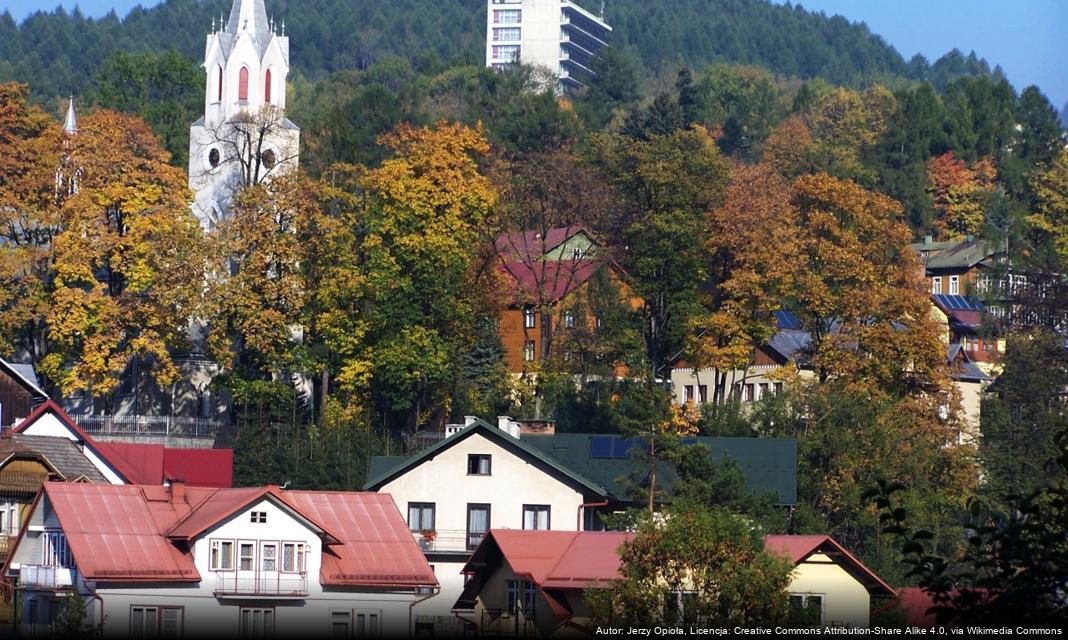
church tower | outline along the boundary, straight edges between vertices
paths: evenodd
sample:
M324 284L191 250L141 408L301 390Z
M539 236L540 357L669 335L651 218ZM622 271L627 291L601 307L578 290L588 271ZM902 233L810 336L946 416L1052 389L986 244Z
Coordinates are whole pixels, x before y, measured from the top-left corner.
M286 118L286 81L289 71L289 44L283 21L279 29L268 16L263 0L234 0L228 19L212 25L212 32L207 37L204 62L207 80L204 116L191 126L189 164L189 184L196 197L194 212L206 229L213 227L229 213L234 195L244 187L262 182L279 173L295 169L298 163L300 129Z

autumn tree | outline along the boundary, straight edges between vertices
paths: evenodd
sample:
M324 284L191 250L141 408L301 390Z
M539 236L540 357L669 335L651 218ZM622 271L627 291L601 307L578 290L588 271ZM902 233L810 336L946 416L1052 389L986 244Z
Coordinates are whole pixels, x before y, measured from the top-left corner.
M713 624L728 627L736 625L747 626L785 623L789 617L789 599L786 591L792 568L788 560L765 550L763 536L748 520L721 509L707 510L690 506L670 510L662 518L649 515L642 519L633 538L624 542L619 549L621 564L619 579L587 589L584 595L593 610L593 620L599 624L649 627L655 625Z
M1036 209L1026 219L1032 230L1034 245L1039 248L1044 260L1053 270L1063 273L1068 270L1068 150L1061 153L1049 170L1035 175L1032 181L1032 187L1037 203Z
M119 376L133 359L146 362L157 382L165 384L178 378L171 351L186 344L189 319L195 310L204 276L201 229L189 209L190 196L183 173L168 163L170 159L142 120L103 110L82 119L78 134L69 138L66 165L76 171L75 183L60 207L61 230L52 243L54 279L50 290L52 307L46 318L51 352L41 360L41 370L66 393L83 388L104 396L117 388Z
M339 185L350 195L340 214L350 232L325 273L316 304L325 311L319 322L326 346L339 361L336 385L360 407L377 409L391 424L413 430L432 421L444 421L449 411L449 393L458 381L458 358L473 341L482 288L475 285L477 258L497 195L488 179L480 173L477 159L489 150L481 130L441 122L434 128L416 128L403 125L380 140L394 154L378 168L340 170Z
M0 153L6 160L0 164L0 351L7 355L19 349L26 352L35 365L48 353L48 328L44 318L50 307L54 276L51 247L53 239L62 229L59 211L61 202L57 188L57 173L64 165L62 130L46 113L28 103L26 86L0 83Z
M844 181L823 174L799 177L794 184L793 202L798 211L797 264L792 283L798 315L811 335L811 362L820 380L841 379L878 393L897 394L939 392L947 387L944 352L933 324L918 259L909 248L910 231L903 221L902 206L883 195L863 189L852 181Z
M792 203L790 184L766 165L736 165L728 184L723 204L708 213L709 232L703 239L708 260L708 277L701 291L702 312L694 317L686 352L687 360L697 370L711 368L714 376L712 402L719 404L726 402L734 381L728 378L733 371L747 369L752 362L755 349L769 340L775 331L774 311L779 310L790 291L797 258L796 234L797 214Z
M591 162L604 174L622 202L622 235L626 250L620 253L620 260L632 279L634 293L643 299L643 336L650 375L667 378L666 368L681 354L690 329L690 320L700 312L698 289L707 276L707 263L702 244L709 231L706 213L719 203L729 170L708 131L696 126L666 135L652 135L647 139L637 139L617 134L594 136Z
M951 152L932 158L928 161L928 191L935 207L936 216L933 222L937 239L946 239L968 235L975 235L981 232L986 223L985 213L995 195L997 171L990 157L981 158L970 166Z

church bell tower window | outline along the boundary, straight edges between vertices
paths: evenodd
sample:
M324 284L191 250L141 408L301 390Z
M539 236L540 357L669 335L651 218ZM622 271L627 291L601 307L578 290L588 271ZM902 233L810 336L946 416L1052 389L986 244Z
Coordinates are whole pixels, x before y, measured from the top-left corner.
M271 69L268 69L265 74L265 86L264 91L265 99L265 103L271 103L272 75Z
M223 69L221 65L217 65L217 96L216 101L221 102L223 94Z
M242 67L239 73L239 93L238 98L240 102L248 102L249 72L247 67Z

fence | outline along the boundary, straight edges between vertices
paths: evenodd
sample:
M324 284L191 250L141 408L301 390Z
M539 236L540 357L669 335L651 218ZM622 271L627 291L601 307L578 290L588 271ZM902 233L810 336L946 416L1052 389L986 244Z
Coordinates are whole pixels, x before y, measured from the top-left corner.
M215 419L161 416L102 416L98 415L84 416L74 415L74 419L85 432L91 435L138 436L147 437L167 437L214 438L225 426L225 422Z

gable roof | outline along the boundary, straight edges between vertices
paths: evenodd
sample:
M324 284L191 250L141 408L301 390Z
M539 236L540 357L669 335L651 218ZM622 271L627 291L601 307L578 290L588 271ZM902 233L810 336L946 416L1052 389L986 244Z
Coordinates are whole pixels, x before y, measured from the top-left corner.
M16 458L41 458L46 465L51 468L67 482L83 477L92 482L108 482L100 472L85 456L76 443L66 439L47 436L35 436L15 433L9 438L0 438L0 469L10 460ZM33 487L35 492L40 487Z
M765 548L786 558L795 565L800 564L815 553L821 553L828 556L859 582L873 595L893 597L896 591L831 537L826 535L767 535L765 539Z
M583 259L577 260L570 260L524 262L518 261L502 263L501 269L511 284L510 292L512 304L523 304L536 302L557 303L587 283L601 267L611 264L603 261Z
M13 427L13 433L23 433L47 415L53 415L70 434L74 441L83 445L95 453L110 467L127 482L132 482L131 478L137 477L137 471L124 460L114 456L109 456L107 450L98 443L82 430L59 405L50 399L34 409L28 417Z
M0 371L4 372L22 386L33 395L36 400L42 401L47 400L49 396L41 387L34 369L32 365L18 364L12 363L0 358Z
M620 532L560 531L491 529L463 569L463 573L474 573L475 577L468 581L453 609L470 609L489 576L479 570L495 566L497 557L503 559L516 575L535 583L557 615L566 615L566 600L554 596L552 591L562 589L584 589L599 583L605 583L619 578L621 562L618 551L621 544L634 537L632 533Z
M629 454L631 447L641 445L637 441L614 435L557 433L553 435L525 434L521 437L523 442L538 449L567 468L582 469L583 474L608 489L608 495L624 501L632 489L626 480L635 473L635 466ZM727 458L736 462L747 480L750 489L758 493L775 493L778 504L795 504L797 496L796 441L785 439L759 438L722 438L700 437L685 440L695 444L701 444L709 448L711 456L717 459ZM658 485L669 491L674 474L670 465L663 463L657 469Z
M501 234L495 241L495 249L497 253L505 262L529 260L538 260L572 238L584 234L592 240L592 236L582 225L571 225L566 227L559 227L547 229L543 237L540 231L531 230L518 232Z
M228 449L173 449L155 444L112 442L99 442L86 433L67 413L52 400L48 400L36 408L27 418L13 427L15 434L23 434L47 415L53 415L69 432L73 440L84 445L95 453L125 481L132 484L162 484L164 480L180 479L190 485L221 488L230 487L232 483L233 451Z
M477 434L483 436L514 454L540 466L542 470L589 494L603 498L609 495L604 486L574 471L574 467L567 466L541 449L530 444L524 440L518 439L477 418L472 424L416 455L404 458L390 468L383 470L384 464L372 462L371 469L379 472L371 477L364 488L373 491L379 490L387 483L426 462L430 461L440 453Z
M957 269L969 269L993 256L996 252L988 247L986 243L980 240L966 240L951 245L936 252L927 259L925 266L926 270Z
M196 536L261 499L269 499L325 535L320 580L325 586L391 588L436 585L437 581L390 495L348 492L287 492L274 487L231 489L186 488L182 497L161 486L109 485L46 483L32 509L37 509L43 496L48 498L65 534L78 569L86 579L108 582L198 582L202 579L195 567L189 542Z

